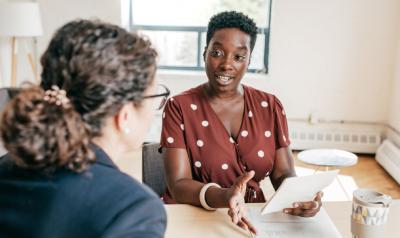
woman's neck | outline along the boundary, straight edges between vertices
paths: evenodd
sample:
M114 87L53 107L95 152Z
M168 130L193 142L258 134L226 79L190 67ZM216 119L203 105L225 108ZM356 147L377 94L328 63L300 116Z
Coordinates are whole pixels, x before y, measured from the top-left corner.
M211 99L231 100L243 96L243 85L239 84L235 89L227 91L220 91L212 87L211 84L207 83L206 83L204 89L208 97Z
M118 140L114 134L108 133L106 134L101 135L103 136L96 137L92 139L93 143L94 143L102 149L114 162L121 158L124 149L122 147L122 143L118 143L119 140Z

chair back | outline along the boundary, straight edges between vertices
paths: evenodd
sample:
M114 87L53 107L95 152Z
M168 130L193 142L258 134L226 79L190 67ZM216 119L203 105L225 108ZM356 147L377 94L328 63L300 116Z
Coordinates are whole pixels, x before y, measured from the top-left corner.
M166 189L165 177L164 166L164 162L162 157L162 153L159 152L159 143L148 143L143 145L142 154L142 179L143 183L147 185L151 188L161 197L165 193Z
M0 116L7 104L20 90L20 88L0 88ZM6 155L7 151L3 146L3 145L0 140L0 156Z

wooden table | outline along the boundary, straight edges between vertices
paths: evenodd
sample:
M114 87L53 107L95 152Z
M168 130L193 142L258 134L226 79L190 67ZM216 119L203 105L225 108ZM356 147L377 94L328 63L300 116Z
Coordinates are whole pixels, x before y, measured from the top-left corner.
M193 238L216 238L227 237L231 238L250 237L249 233L242 230L231 223L230 218L227 214L227 209L219 209L213 212L206 211L203 209L188 205L165 205L168 217L168 222L166 234L165 238L174 238L178 237ZM351 202L325 202L323 206L337 228L344 238L351 238L350 224ZM400 200L395 200L391 205L388 221L386 225L386 233L385 238L391 238L400 237ZM261 208L262 204L249 204L249 206L257 206Z

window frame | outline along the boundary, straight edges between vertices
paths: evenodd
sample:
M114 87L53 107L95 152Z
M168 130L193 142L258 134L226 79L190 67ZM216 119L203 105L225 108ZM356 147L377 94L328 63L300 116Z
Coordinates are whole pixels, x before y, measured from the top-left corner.
M197 49L196 66L182 66L162 65L158 65L158 69L175 70L184 70L199 71L203 71L206 69L201 65L203 48L201 50L201 45L202 34L207 32L207 27L197 26L172 26L150 25L144 25L134 24L133 17L132 7L135 0L129 0L129 21L128 28L130 32L138 31L142 30L149 31L162 31L185 32L191 32L197 33ZM264 28L258 28L258 34L264 34L264 46L263 69L248 69L247 72L256 73L261 73L268 74L269 70L269 52L271 17L272 1L274 0L269 0L269 5L266 10L267 10L269 20L268 21L268 26Z

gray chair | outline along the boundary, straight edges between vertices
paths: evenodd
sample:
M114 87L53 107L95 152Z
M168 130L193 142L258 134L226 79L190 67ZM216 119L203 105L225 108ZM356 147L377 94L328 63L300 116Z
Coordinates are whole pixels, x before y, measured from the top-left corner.
M7 104L10 100L12 98L21 90L18 88L0 88L0 112L2 112Z
M4 110L7 104L20 90L19 88L0 88L0 114ZM6 154L7 152L6 148L5 150L0 140L0 156L2 156Z
M162 157L162 153L159 152L159 143L144 143L142 151L142 179L143 183L147 185L154 190L156 194L157 194L161 197L165 193L166 189L165 175L164 168L164 162Z

